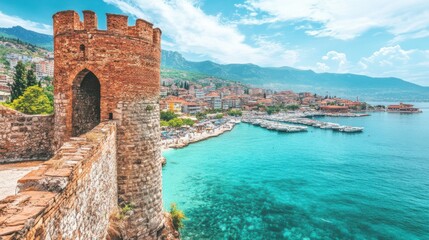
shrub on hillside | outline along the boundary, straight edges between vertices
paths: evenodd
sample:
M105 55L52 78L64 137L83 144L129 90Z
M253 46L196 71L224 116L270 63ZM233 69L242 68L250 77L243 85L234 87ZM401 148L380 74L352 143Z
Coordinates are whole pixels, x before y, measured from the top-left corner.
M175 119L170 119L172 120L168 121L168 125L171 127L176 127L174 128L182 127L184 124L182 119L178 118L173 118Z
M173 119L177 118L177 115L172 111L168 111L164 112L161 112L160 116L161 120L168 121L172 120Z
M182 210L179 210L176 203L171 203L170 208L170 212L172 219L173 225L175 229L179 230L184 227L183 219L184 220L186 220L186 217Z
M228 115L237 117L242 116L242 111L240 110L229 110L228 113Z
M42 88L36 85L37 86L32 86L27 88L23 94L12 102L8 106L18 111L28 114L51 114L54 110L51 102L45 92Z
M193 126L195 123L192 119L186 118L185 119L184 117L183 122L184 125Z
M220 113L216 115L215 118L216 119L221 119L225 116L221 113Z

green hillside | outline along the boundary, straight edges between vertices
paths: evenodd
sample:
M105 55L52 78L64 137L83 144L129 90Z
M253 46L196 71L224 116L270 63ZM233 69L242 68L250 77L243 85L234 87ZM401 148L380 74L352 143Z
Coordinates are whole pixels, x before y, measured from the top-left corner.
M322 95L326 94L340 96L350 98L360 97L368 100L399 101L397 100L410 101L429 101L429 88L420 86L397 78L375 78L361 75L349 74L316 73L310 70L302 70L289 67L270 68L262 67L252 64L218 64L210 61L196 62L187 61L182 55L176 52L167 51L163 51L162 56L162 67L203 73L221 78L242 82L248 84L270 88L278 90L285 89L290 89L296 91L306 91L315 92Z
M18 39L24 42L27 42L37 46L45 48L49 50L53 50L53 37L50 35L43 34L28 30L19 26L14 26L16 27L6 28L0 28L0 35L3 36L10 38Z

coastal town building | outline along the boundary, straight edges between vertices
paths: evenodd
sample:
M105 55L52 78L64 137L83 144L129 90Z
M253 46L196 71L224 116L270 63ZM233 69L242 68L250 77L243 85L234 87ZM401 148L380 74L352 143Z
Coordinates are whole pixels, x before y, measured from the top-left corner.
M241 99L236 95L229 95L231 96L227 96L222 99L222 103L223 109L240 108L241 108Z
M40 79L44 77L53 77L54 75L54 63L53 59L51 60L42 60L35 63L36 71L36 76Z
M265 90L261 88L250 88L249 90L249 94L252 96L263 96L265 92Z
M12 53L11 53L6 55L6 59L9 63L11 68L13 68L17 65L19 61L22 61L23 63L30 62L34 59L30 56L20 54Z
M173 96L169 96L165 99L166 105L167 103L167 108L169 111L178 112L178 113L182 111L182 105L186 102L185 99L179 97Z
M189 114L195 114L201 112L201 108L202 109L200 104L195 102L186 102L182 104L182 113Z
M414 105L410 104L401 103L397 105L390 105L387 107L387 111L390 112L394 112L411 113L417 113L421 112L420 109L414 107Z
M0 89L0 102L6 102L10 100L10 93L9 91L5 91Z
M4 87L6 89L2 89L5 91L9 91L9 89L8 85L13 83L13 78L7 74L3 73L1 74L0 75L0 87Z
M220 94L216 92L212 92L206 95L205 96L205 100L209 105L212 109L221 109L222 107L222 102Z
M167 87L162 86L160 90L160 97L164 97L163 98L167 97L169 90L169 88Z
M320 109L321 110L325 112L332 113L347 113L349 110L350 109L346 106L339 106L333 105L330 105L326 106L321 106Z

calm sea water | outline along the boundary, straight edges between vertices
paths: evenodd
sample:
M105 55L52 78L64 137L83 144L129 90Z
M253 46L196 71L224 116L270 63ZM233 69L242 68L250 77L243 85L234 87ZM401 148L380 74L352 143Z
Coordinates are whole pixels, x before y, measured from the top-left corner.
M325 118L324 120L350 125L366 127L362 134L347 134L312 128L306 133L282 134L241 123L231 132L209 140L191 145L183 149L163 152L168 161L163 171L164 206L168 210L170 202L176 202L189 218L182 233L184 239L429 239L429 104L420 105L425 113L412 115L381 113L373 113L369 118Z

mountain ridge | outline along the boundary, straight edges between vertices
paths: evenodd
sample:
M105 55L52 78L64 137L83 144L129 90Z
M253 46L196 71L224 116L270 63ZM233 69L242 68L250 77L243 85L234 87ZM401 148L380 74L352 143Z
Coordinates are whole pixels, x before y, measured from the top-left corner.
M362 75L347 73L342 74L338 73L317 73L312 70L307 70L297 69L290 67L263 67L253 64L220 64L210 61L194 62L186 60L179 52L163 51L162 56L162 66L168 68L198 72L229 80L242 82L248 84L282 90L307 91L344 97L362 97L369 100L385 100L394 101L398 100L415 101L429 101L429 88L425 87L394 77L371 77Z
M345 97L362 97L369 100L408 101L429 101L429 87L425 87L394 77L371 77L362 75L347 73L343 74L335 73L317 73L312 70L306 70L298 69L286 66L280 67L262 67L251 63L245 64L220 64L209 60L198 62L188 61L179 52L162 50L161 67L200 73L232 81L239 81L246 84L280 90L309 91L324 95L340 96ZM13 37L32 44L52 50L53 48L53 37L50 35L42 34L17 26L10 28L0 28L0 33L8 37Z
M49 50L53 50L53 37L50 35L38 33L30 30L28 30L20 26L13 26L15 27L5 28L0 28L0 35L2 35L6 37L18 39L22 41L30 43L37 46L45 48Z

